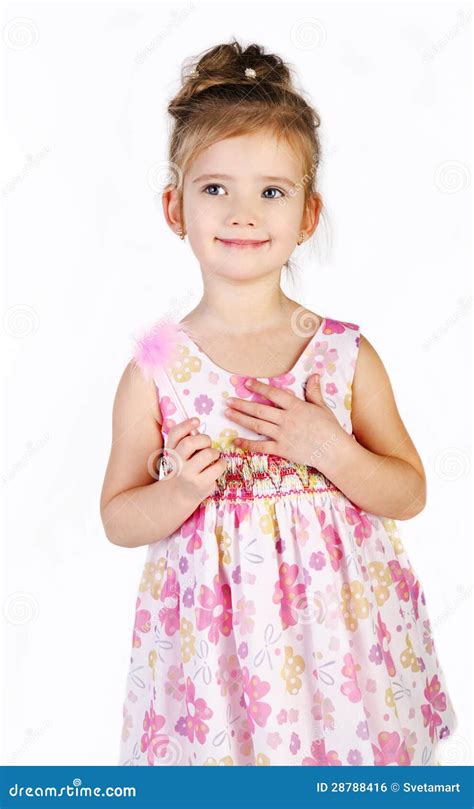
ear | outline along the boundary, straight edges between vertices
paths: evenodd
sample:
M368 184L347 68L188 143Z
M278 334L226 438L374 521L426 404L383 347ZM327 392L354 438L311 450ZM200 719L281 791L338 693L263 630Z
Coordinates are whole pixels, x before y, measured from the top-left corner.
M178 339L179 326L174 322L162 320L157 322L152 328L147 330L139 336L134 337L134 343L133 358L136 364L140 369L146 379L152 378L157 368L165 366L172 362L174 353L174 347Z

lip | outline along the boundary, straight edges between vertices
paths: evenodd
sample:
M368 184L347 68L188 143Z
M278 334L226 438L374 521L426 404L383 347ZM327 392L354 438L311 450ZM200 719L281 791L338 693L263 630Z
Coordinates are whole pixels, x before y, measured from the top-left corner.
M270 240L254 240L232 239L233 240L220 239L216 239L223 244L227 246L241 248L249 247L252 248L256 248L265 244Z

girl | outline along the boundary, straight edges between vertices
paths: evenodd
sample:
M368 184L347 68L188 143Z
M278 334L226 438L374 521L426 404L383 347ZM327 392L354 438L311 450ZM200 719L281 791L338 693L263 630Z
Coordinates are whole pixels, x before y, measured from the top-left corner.
M137 597L132 651L123 714L120 765L433 765L438 742L454 732L457 723L435 647L422 586L405 552L395 520L411 519L426 506L424 467L397 410L390 382L379 356L356 324L313 313L284 295L279 277L293 248L315 232L323 205L315 183L320 154L318 114L293 87L288 66L256 45L244 49L235 41L209 49L194 64L168 109L175 121L168 155L175 177L163 193L164 214L173 231L188 238L202 271L205 294L183 322L163 321L137 339L132 357L120 381L114 405L112 449L102 491L101 512L108 540L125 547L149 546Z

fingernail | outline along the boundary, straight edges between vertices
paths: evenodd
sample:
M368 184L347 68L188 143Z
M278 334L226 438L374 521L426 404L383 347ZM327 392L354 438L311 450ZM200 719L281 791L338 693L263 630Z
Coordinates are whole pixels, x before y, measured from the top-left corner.
M191 423L196 425L200 423L200 420L197 418L193 418L191 421Z
M246 387L251 387L253 383L253 381L249 379L247 381L246 379L245 383L244 383Z

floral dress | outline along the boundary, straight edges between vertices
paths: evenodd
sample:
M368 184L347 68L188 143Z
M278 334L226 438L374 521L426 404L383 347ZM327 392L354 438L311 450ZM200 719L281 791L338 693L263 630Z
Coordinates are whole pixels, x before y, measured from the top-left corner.
M438 765L436 750L458 725L437 655L422 585L406 554L395 521L364 511L352 502L315 467L292 463L282 457L238 449L233 444L234 437L263 438L224 416L226 396L269 402L243 386L246 378L219 368L194 341L182 322L156 326L145 333L134 356L139 368L155 379L165 448L160 458L159 480L177 469L165 447L170 427L194 415L228 464L212 492L170 536L149 544L136 600L132 646L124 704L119 765ZM311 373L319 372L323 397L346 432L351 434L351 389L360 339L360 326L325 317L289 373L260 380L304 398L304 384Z

